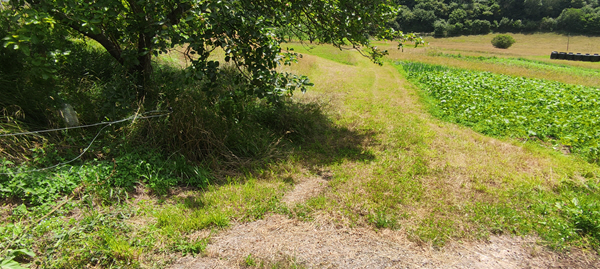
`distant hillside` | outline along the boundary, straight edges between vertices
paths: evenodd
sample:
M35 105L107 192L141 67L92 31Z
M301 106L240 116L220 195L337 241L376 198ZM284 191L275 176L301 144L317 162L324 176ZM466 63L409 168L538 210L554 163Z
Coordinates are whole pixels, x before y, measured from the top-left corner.
M597 0L445 0L396 0L401 7L401 11L395 21L390 22L395 29L407 32L432 32L435 36L440 37L479 34L486 34L492 32L566 32L574 34L593 35L600 35L600 8Z

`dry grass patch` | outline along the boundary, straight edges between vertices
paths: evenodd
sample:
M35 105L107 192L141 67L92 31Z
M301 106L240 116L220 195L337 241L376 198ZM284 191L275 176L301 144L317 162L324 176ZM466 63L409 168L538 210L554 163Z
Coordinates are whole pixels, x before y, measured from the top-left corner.
M557 267L580 268L599 268L599 264L590 253L576 252L568 256L554 253L542 248L536 247L536 238L524 237L493 236L489 240L467 243L455 242L440 250L435 249L428 245L415 243L408 239L403 231L382 230L376 231L365 228L349 228L333 226L317 221L313 223L302 222L279 215L272 215L256 222L239 225L211 239L206 256L199 258L185 257L169 268L358 268L548 268Z

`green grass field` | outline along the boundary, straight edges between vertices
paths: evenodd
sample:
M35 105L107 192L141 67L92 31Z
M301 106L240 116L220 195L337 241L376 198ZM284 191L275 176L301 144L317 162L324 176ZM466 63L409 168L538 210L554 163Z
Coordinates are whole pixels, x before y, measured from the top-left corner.
M153 153L124 149L122 158L84 162L45 172L4 176L0 192L7 193L0 206L0 250L41 268L164 268L183 255L204 255L211 239L237 224L255 221L269 214L279 214L309 222L317 220L352 228L403 230L410 240L441 248L450 242L483 240L492 235L530 235L540 239L538 244L559 252L577 248L596 253L600 248L600 167L583 152L591 147L584 143L580 151L564 151L568 139L581 139L573 136L560 137L548 131L549 140L542 140L544 130L514 128L517 135L495 125L477 125L488 120L515 119L519 116L508 110L506 115L490 101L503 86L484 92L474 83L472 92L463 91L466 75L485 76L484 81L521 80L532 87L522 98L534 111L536 97L552 94L560 100L597 97L600 74L600 65L557 62L535 59L543 53L526 55L533 43L552 38L545 35L518 36L514 54L509 50L496 53L484 42L487 36L432 41L426 51L422 48L391 52L383 66L377 66L354 50L339 50L327 45L311 46L293 43L283 45L303 55L297 64L283 69L291 72L308 75L315 84L306 94L298 93L293 97L294 106L285 111L253 111L252 119L261 123L234 135L253 135L255 144L240 145L239 152L260 150L263 137L269 138L268 151L260 156L262 163L245 165L248 159L223 159L245 163L240 165L208 160L190 170L184 157L176 155L165 160L153 159ZM439 84L457 92L455 106L483 99L475 104L499 115L465 114L463 109L452 110L440 105L442 97L431 92L429 81L418 77L427 74L438 79ZM329 174L326 188L315 196L291 206L282 200L303 178L321 177ZM462 73L443 74L406 68L397 62L421 63L428 69L455 69ZM598 113L589 105L582 109L573 104L570 109L582 118L595 121ZM172 116L173 128L188 124L198 127L208 123ZM585 129L572 125L560 126L565 134L586 130L597 141L592 124ZM184 65L182 58L170 57L164 61L171 66ZM279 132L253 133L273 125L277 125ZM32 250L37 256L32 257L16 252L20 249ZM5 163L0 172L12 173L13 165ZM248 254L245 266L256 266L257 262ZM591 40L574 38L582 48ZM109 153L100 147L95 157ZM54 161L41 158L34 160L45 164ZM565 86L553 81L584 86Z
M349 66L341 79L327 83L333 85L346 85L340 106L347 107L340 114L340 124L351 124L360 129L375 130L377 134L366 148L376 156L373 162L340 164L333 172L341 178L332 182L332 191L319 201L329 203L325 207L335 213L344 212L339 218L349 221L349 225L373 225L377 227L402 227L416 238L438 244L458 238L478 239L491 233L537 234L546 240L549 245L563 247L572 244L594 246L597 239L596 231L588 230L597 223L595 198L597 194L598 166L587 163L578 156L565 156L547 146L504 137L499 141L486 138L467 129L442 122L428 114L421 100L427 100L430 96L406 82L402 68L398 66L398 74L393 74L395 64L391 63L381 68L371 67L363 60L364 67L369 69L356 70L361 76L353 75ZM460 92L460 87L448 76L440 79L440 83ZM558 207L557 202L577 211L589 216L575 216ZM578 217L591 219L588 228L579 227ZM327 96L336 88L319 85L319 89ZM588 201L574 205L573 200ZM326 72L312 73L315 78Z

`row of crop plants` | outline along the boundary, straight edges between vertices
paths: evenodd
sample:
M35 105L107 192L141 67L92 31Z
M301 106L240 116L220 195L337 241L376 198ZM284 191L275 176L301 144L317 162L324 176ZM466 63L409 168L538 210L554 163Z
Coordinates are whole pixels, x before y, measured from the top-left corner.
M561 83L553 81L503 75L485 72L457 69L412 62L402 63L410 80L417 83L425 91L432 101L435 113L443 119L468 126L479 132L489 135L539 139L553 144L557 147L566 148L587 158L589 162L597 163L600 157L600 90L596 88Z

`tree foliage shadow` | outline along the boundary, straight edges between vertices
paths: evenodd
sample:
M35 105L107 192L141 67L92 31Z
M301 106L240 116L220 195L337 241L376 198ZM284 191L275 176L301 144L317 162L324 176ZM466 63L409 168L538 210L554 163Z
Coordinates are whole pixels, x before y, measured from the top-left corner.
M226 171L246 173L261 169L268 163L292 157L297 157L310 166L338 163L344 160L361 161L373 160L375 156L366 149L376 132L360 130L353 130L336 124L326 112L326 105L316 102L299 102L283 96L277 103L269 103L245 92L246 85L234 80L219 81L212 91L203 90L202 82L191 85L179 85L176 90L169 91L169 81L177 81L179 74L171 72L156 81L165 81L165 100L173 109L173 113L166 119L148 121L137 129L132 140L134 144L142 142L139 146L157 149L167 155L176 154L184 156L189 162L204 166L213 171ZM234 78L240 70L232 67L223 67L221 72L230 72L229 77Z
M174 104L174 111L170 119L160 122L150 122L136 134L140 138L127 140L135 142L145 141L133 146L137 148L143 147L154 152L162 152L163 156L179 155L179 166L169 168L170 172L177 170L178 182L165 189L152 190L162 196L165 202L177 201L190 209L202 209L208 205L202 202L207 191L213 188L234 183L246 184L246 179L259 177L271 164L290 159L295 160L293 165L299 165L318 174L321 167L346 161L359 162L368 162L375 159L375 155L367 149L374 139L375 131L353 130L335 123L325 110L326 106L319 103L306 103L287 101L275 105L262 103L252 107L247 107L242 116L231 118L215 112L216 107L195 107L200 103L188 98L179 98ZM193 167L203 167L207 168L202 180L197 180L197 172L188 171ZM265 212L274 205L263 200L251 202L260 203ZM192 95L200 94L195 91Z
M276 113L274 119L268 122L272 129L284 133L288 146L281 149L283 156L296 155L309 166L315 166L328 165L343 162L344 160L365 162L375 159L375 155L368 151L367 147L376 133L375 131L355 130L350 130L349 128L335 124L325 111L322 105L317 103L288 103L284 109L285 113Z

